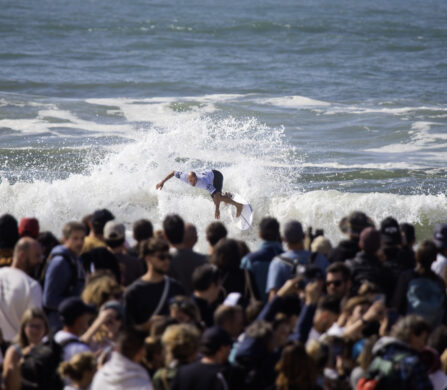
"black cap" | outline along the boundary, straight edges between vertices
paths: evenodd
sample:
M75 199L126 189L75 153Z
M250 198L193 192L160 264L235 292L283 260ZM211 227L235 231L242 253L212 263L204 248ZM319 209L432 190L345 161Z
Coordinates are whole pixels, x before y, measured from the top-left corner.
M437 225L434 231L434 235L433 240L436 245L438 249L443 249L447 248L447 224L445 223Z
M69 325L73 324L75 320L81 316L86 313L95 314L97 309L92 305L88 305L83 302L81 298L77 297L70 297L61 302L58 308L58 311L62 317L63 323Z
M402 238L399 224L398 224L397 220L392 217L386 217L381 223L380 230L383 244L389 244L396 245L401 244Z
M105 225L108 221L115 219L114 215L108 210L106 209L95 210L91 217L91 223L96 222L101 223Z
M220 327L214 326L205 330L202 336L201 342L202 346L211 351L217 351L222 346L227 346L233 344L233 340L229 333Z

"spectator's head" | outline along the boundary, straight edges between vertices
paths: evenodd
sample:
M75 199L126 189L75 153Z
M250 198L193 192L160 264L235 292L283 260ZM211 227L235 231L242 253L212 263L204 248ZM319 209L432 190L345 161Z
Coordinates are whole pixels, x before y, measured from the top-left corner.
M418 351L422 350L426 344L430 331L430 327L428 323L421 317L416 315L407 315L399 320L395 325L391 331L391 335L400 341L409 345L414 349Z
M81 221L84 225L85 231L87 236L88 234L89 236L91 229L91 222L92 214L89 214L82 217Z
M198 240L198 236L196 226L191 223L186 223L185 226L184 230L183 245L184 248L191 249L195 246Z
M210 303L212 303L216 301L219 295L220 289L221 284L219 271L216 267L209 264L205 264L195 269L192 276L192 285L194 294L206 300Z
M354 211L347 216L343 218L339 223L339 227L342 232L348 235L352 239L358 239L362 230L368 227L374 227L374 223L365 213L358 211Z
M215 247L210 259L211 263L215 265L219 269L225 271L229 271L236 270L240 268L240 263L241 259L240 255L239 246L236 240L224 238L219 241Z
M201 343L201 350L204 356L213 360L217 364L223 364L227 361L233 344L233 340L229 333L223 329L217 326L213 326L205 330L202 336Z
M239 255L241 259L245 256L249 254L250 253L250 249L246 242L242 240L236 240L239 248Z
M430 240L423 240L418 246L415 256L417 265L423 270L427 272L431 269L431 265L436 259L438 250L434 242Z
M96 308L92 305L88 305L83 302L81 298L75 297L70 297L62 301L58 307L58 311L62 319L64 329L80 337L88 328L90 321L96 313Z
M360 320L367 311L371 305L372 301L368 297L364 296L354 296L347 301L343 308L343 311L347 318L350 324L354 323Z
M400 228L402 236L402 243L406 246L412 248L416 241L415 229L414 225L407 223L400 223Z
M132 328L125 329L119 334L116 345L116 350L122 355L128 359L133 361L139 363L143 360L145 351L144 348L144 343L147 336L147 333L141 330L136 329Z
M371 255L375 255L381 246L381 233L373 227L368 227L363 230L360 235L359 241L359 245L360 249L366 253Z
M315 362L307 353L303 345L299 342L294 342L284 348L281 355L280 361L276 364L275 369L278 373L276 381L276 389L290 389L294 388L299 389L313 389L317 387L317 368Z
M289 246L302 245L305 235L301 223L295 220L289 220L284 226L282 235L284 240Z
M445 253L447 249L447 224L445 223L437 225L434 231L433 241L434 241L439 251L440 252Z
M46 334L47 335L49 332L49 327L47 317L41 308L35 308L27 309L24 313L22 317L20 326L19 331L18 339L20 347L23 349L31 345L36 345L40 343Z
M171 256L169 252L169 243L165 240L157 238L150 238L150 239L142 241L140 245L140 255L139 257L145 260L148 267L148 270L159 275L165 275L169 272L171 260Z
M173 246L179 245L183 242L184 232L185 227L183 219L179 215L175 214L168 214L163 221L163 229L165 237L169 242Z
M327 258L332 249L332 245L329 239L321 235L315 238L312 242L311 246L311 250L314 254L316 252L320 253Z
M112 220L116 218L114 216L109 210L105 209L101 209L93 212L93 213L90 220L92 230L94 235L100 238L102 238L103 232L104 227L107 222Z
M47 232L43 232L39 233L39 238L38 236L37 240L40 244L42 249L43 257L46 259L49 255L52 249L56 246L60 244L59 240L55 237L53 233L49 231L45 231Z
M119 285L114 276L110 271L98 271L88 276L86 284L82 294L82 300L90 305L94 305L98 310L102 305L111 300L121 300L124 291L123 287Z
M169 307L170 317L173 318L181 324L184 323L196 324L200 322L200 313L197 306L193 300L188 297L184 296L177 296L169 299Z
M271 217L264 217L261 221L259 227L259 236L262 240L269 241L281 241L280 228L279 222L275 218Z
M163 334L162 341L166 354L165 358L166 362L166 366L168 366L175 361L181 364L189 364L197 359L200 338L200 334L196 327L186 324L170 325Z
M351 273L349 267L342 262L333 262L326 270L326 286L327 294L334 297L338 299L349 296L350 291L351 287Z
M340 305L339 300L334 297L328 296L320 299L318 303L316 312L314 317L313 324L314 327L317 332L322 333L326 332L333 324L337 319L340 313Z
M18 230L20 238L21 237L30 237L36 239L38 238L39 234L39 223L37 219L35 218L21 218Z
M0 218L0 249L13 249L15 245L19 238L18 228L18 224L16 219L12 215L8 214L3 214Z
M62 378L67 379L72 382L77 387L75 388L84 389L88 388L93 379L96 372L97 367L97 363L95 355L91 352L83 352L75 355L68 361L61 363L58 369L58 372Z
M115 340L117 336L122 329L124 325L125 317L124 307L122 306L120 302L113 300L106 302L101 308L101 312L106 310L110 312L110 314L107 320L104 324L107 334L108 340Z
M220 239L228 237L227 236L227 230L222 222L213 222L207 226L206 231L206 239L208 242L211 248L214 248L217 243L218 243Z
M246 328L245 333L245 337L255 339L262 344L263 348L266 352L273 352L274 348L273 335L273 329L271 324L267 321L259 320L261 321L256 321L251 324Z
M103 233L105 242L107 246L113 249L118 248L124 245L125 239L125 226L112 220L113 221L108 221L104 227Z
M62 240L65 246L72 252L76 255L79 256L82 250L84 243L85 234L85 230L84 225L80 222L72 221L65 224L62 231L63 238Z
M32 238L28 237L22 237L16 244L14 248L13 259L12 266L18 268L22 270L29 275L32 275L36 269L42 262L42 254L41 247L38 241Z
M133 237L137 243L138 243L146 239L152 238L154 234L153 230L153 226L150 220L145 219L141 219L134 222L133 227Z
M381 221L380 229L382 242L383 246L399 246L402 242L402 238L401 234L400 227L396 219L392 217L388 217Z
M285 314L280 313L276 315L274 320L272 324L273 332L273 341L274 349L278 349L282 348L286 345L289 338L292 327L291 327L289 319Z
M214 323L228 332L233 338L237 338L242 331L244 324L243 311L241 307L239 306L220 305L214 313Z
M160 337L154 337L149 336L145 340L144 346L145 352L144 358L142 364L148 369L153 372L159 369L164 367L165 363L165 353L162 342Z

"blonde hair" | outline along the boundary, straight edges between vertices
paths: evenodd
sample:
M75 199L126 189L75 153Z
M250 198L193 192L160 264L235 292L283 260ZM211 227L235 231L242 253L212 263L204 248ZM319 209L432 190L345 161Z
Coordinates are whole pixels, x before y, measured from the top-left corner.
M82 300L86 303L95 305L98 309L106 302L115 299L123 294L124 288L118 284L114 277L106 271L100 271L93 274L88 278L87 283L83 291L81 296Z
M29 321L36 318L42 320L44 324L45 328L45 335L49 333L49 326L47 317L43 310L39 308L35 307L26 310L23 315L21 321L18 337L18 342L21 348L25 348L29 345L29 341L25 331L26 326Z
M194 326L186 324L170 325L163 334L162 338L162 342L166 350L166 365L168 366L173 360L177 360L181 363L187 363L193 354L195 354L198 350L200 335L199 331Z
M332 250L332 246L330 240L323 236L317 236L312 242L311 247L311 251L314 252L318 252L322 254L326 257L328 257L330 251Z
M58 373L64 378L68 378L74 382L78 382L82 380L83 376L86 371L96 371L97 365L96 359L93 353L89 352L85 352L83 353L79 353L73 356L69 361L61 363L58 368Z

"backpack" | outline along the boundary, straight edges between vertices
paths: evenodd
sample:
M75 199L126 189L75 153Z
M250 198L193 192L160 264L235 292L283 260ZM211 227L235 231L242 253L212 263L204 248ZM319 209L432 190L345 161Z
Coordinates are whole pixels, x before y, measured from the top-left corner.
M391 360L387 360L380 356L376 356L372 361L366 372L365 376L360 379L357 384L356 390L403 390L408 388L407 384L402 380L400 372L400 364L402 360L410 355L404 352L402 353L397 353Z
M59 253L53 256L49 256L44 265L41 272L39 280L41 285L42 289L44 289L46 273L50 262L55 256L61 256L65 262L69 264L71 271L72 276L70 282L67 286L65 290L64 295L69 296L76 287L78 282L78 266L73 258L69 254L65 253Z
M82 343L76 338L70 338L58 344L53 338L47 341L34 347L29 354L25 355L21 366L22 384L21 390L62 390L64 387L64 382L57 372L59 365L63 360L63 355L64 347L75 342Z
M416 314L422 317L433 327L440 325L444 316L444 289L441 284L432 279L424 277L418 277L410 280L407 290L407 314Z
M299 261L300 257L292 258L290 258L284 255L279 255L278 258L282 263L287 265L288 266L292 269L291 273L291 277L304 273L306 264L313 264L315 261L318 254L318 252L312 252L302 263Z

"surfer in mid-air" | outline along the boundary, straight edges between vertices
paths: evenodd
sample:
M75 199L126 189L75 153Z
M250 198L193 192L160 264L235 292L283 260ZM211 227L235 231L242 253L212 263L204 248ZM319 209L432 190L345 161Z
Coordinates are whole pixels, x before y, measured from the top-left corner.
M223 177L222 173L216 170L208 170L200 172L192 172L186 173L178 171L173 171L160 182L156 184L156 189L162 189L165 182L174 177L175 177L188 184L195 187L207 190L210 194L215 205L215 218L220 219L220 203L222 202L236 206L236 217L240 217L243 208L243 204L234 201L229 193L222 194L223 181Z

